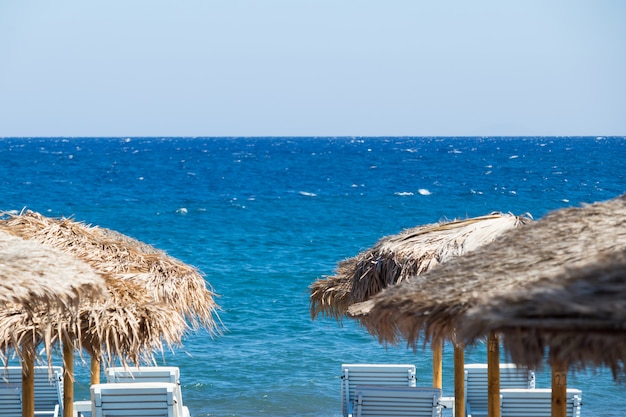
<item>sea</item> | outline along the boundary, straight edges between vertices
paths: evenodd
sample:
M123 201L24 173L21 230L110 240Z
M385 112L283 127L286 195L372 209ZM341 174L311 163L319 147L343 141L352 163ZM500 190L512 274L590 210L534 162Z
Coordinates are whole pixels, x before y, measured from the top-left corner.
M32 210L53 217L64 217L115 230L152 245L201 270L212 289L218 294L220 334L212 335L201 329L186 336L183 345L156 355L158 364L180 367L184 403L194 416L279 416L341 417L340 373L342 363L409 363L417 365L417 386L432 385L431 350L426 346L415 351L404 344L383 345L350 319L310 318L309 285L334 273L337 263L373 246L380 238L423 224L482 215L496 211L540 218L552 210L614 198L626 192L626 137L208 137L0 138L0 211ZM614 381L609 369L597 368L570 372L569 386L583 390L582 416L626 416L626 386ZM75 399L89 398L89 366L76 359ZM453 395L453 349L447 344L444 349L443 395ZM486 363L486 346L479 344L466 350L466 363ZM537 369L537 387L551 387L548 368ZM503 351L501 361L508 361Z

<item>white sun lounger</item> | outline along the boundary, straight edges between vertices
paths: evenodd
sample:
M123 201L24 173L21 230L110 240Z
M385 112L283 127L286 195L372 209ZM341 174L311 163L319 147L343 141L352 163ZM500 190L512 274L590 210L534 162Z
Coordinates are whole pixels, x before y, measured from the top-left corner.
M551 417L551 401L552 389L501 389L501 417ZM567 390L567 417L580 417L582 404L582 390L571 388Z
M0 386L0 417L21 417L22 415L21 396L20 387L10 386L7 384L2 385L4 386Z
M353 417L440 417L442 408L440 402L442 391L437 388L433 388L365 385L355 387L355 400L354 404Z
M51 369L47 366L34 366L34 382L35 388L34 392L35 410L37 416L57 416L62 414L63 396L63 368L59 366L53 366ZM19 366L10 366L8 367L0 367L0 387L7 386L18 388L21 393L22 381L22 368ZM21 416L21 410L19 415Z
M183 411L183 417L190 415L187 407L183 405L182 391L180 381L180 371L178 367L158 366L147 366L145 367L111 367L106 369L105 374L108 383L126 383L149 382L168 382L176 385L176 395L179 401Z
M467 417L482 417L487 415L488 401L488 368L487 364L467 364L464 366L465 374L465 390L466 412ZM518 388L531 389L535 388L535 372L524 367L518 367L514 364L509 364L505 363L500 365L500 388Z
M133 417L137 416L148 417L182 417L182 411L179 400L176 396L176 385L172 383L152 382L136 382L132 383L117 383L95 384L91 386L91 399L92 417Z
M148 366L144 367L111 367L106 369L105 371L107 382L112 383L129 382L169 382L181 385L180 384L180 372L178 367L160 366Z
M416 387L416 372L415 365L405 364L343 364L341 377L342 381L342 416L347 417L354 402L355 398L355 387L366 385Z

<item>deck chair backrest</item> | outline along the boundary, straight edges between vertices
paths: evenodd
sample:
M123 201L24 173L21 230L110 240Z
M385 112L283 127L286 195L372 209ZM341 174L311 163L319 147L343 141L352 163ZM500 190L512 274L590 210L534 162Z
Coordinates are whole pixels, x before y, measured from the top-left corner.
M3 384L5 385L0 386L0 417L22 417L21 395L21 391L20 387L12 386L8 384Z
M479 415L486 415L488 406L488 368L487 364L467 364L464 366L465 374L465 392L466 406L468 417ZM526 389L535 388L535 372L524 367L519 367L514 364L504 363L500 365L500 388L522 388Z
M115 383L95 384L91 386L92 417L133 417L137 416L148 417L180 417L178 406L178 400L175 394L175 384L159 382L148 382L142 383L137 382L133 383Z
M342 381L342 412L344 417L348 416L350 405L354 402L355 386L362 385L395 386L416 387L416 372L415 365L407 364L343 364L341 377Z
M440 400L442 393L441 389L436 388L432 388L389 386L385 386L366 385L355 387L355 401L353 413L354 417L441 417L441 412Z
M134 382L168 382L178 384L180 384L180 372L178 367L156 367L111 367L106 369L106 378L108 383L120 383L125 382L129 383Z
M552 394L551 389L501 389L501 417L551 417L551 398ZM567 417L580 417L582 404L582 390L571 388L567 390Z
M34 377L35 389L34 393L35 401L35 411L52 411L57 405L62 411L63 399L63 368L59 366L53 366L51 369L47 366L35 366L34 371ZM0 386L7 384L21 388L22 384L22 368L19 366L12 366L8 367L0 367Z

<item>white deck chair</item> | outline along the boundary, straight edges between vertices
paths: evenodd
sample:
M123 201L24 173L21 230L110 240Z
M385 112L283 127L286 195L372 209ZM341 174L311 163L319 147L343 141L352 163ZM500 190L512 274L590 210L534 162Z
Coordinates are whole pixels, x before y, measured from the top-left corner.
M182 410L179 406L179 401L175 394L176 385L172 383L154 382L116 383L95 384L91 386L91 399L92 417L133 417L137 416L148 417L181 417Z
M442 408L440 402L442 391L437 388L407 387L393 386L382 386L367 385L355 387L355 400L353 417L440 417Z
M341 377L342 381L342 387L341 391L342 399L342 416L347 417L351 406L354 402L355 386L360 385L397 386L416 387L416 372L415 365L405 364L343 364Z
M134 382L169 382L177 384L180 384L180 372L178 367L160 366L148 366L144 367L111 367L106 369L105 371L107 382L112 383L116 383L125 382L129 383Z
M488 401L488 368L487 364L467 364L464 366L465 374L465 390L466 412L467 417L482 417L487 415ZM535 372L524 367L518 367L514 364L509 364L505 363L500 365L500 389L515 388L531 389L535 388Z
M35 389L34 393L35 405L35 411L37 416L57 416L62 414L63 396L63 368L59 366L53 366L51 369L47 366L35 366L34 371L34 377ZM7 384L11 386L16 387L21 391L22 383L22 368L19 366L11 366L7 367L0 367L0 387Z
M0 388L0 416L5 417L22 417L21 395L20 387L11 386L7 384L3 384Z
M549 389L501 389L501 417L551 417L551 399L552 391ZM582 404L582 390L571 388L567 390L567 417L580 417Z
M180 381L180 371L178 367L156 366L148 366L146 367L110 367L105 370L106 378L108 383L124 383L147 382L168 382L176 385L176 395L179 401L183 411L183 417L189 417L189 409L183 404L182 391Z

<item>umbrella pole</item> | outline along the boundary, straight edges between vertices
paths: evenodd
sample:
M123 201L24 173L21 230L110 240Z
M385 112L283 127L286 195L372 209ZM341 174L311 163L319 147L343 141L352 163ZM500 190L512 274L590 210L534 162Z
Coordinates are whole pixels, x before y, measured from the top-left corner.
M567 363L556 358L556 355L551 354L552 391L551 402L551 417L566 417L567 413Z
M455 394L454 417L465 417L465 398L464 377L465 379L464 370L464 348L454 344L454 392Z
M440 342L433 342L432 346L433 358L433 377L432 386L436 388L442 389L442 364L443 344Z
M100 384L100 377L101 369L99 360L93 355L91 355L90 372L90 381L91 385L98 384Z
M22 417L34 417L34 348L32 342L26 342L22 348Z
M73 402L74 398L73 371L74 361L73 346L69 340L65 338L63 345L63 357L64 363L63 382L64 386L63 407L63 417L73 417Z
M488 417L500 417L500 366L499 362L500 358L499 341L498 335L494 332L490 332L488 338Z

